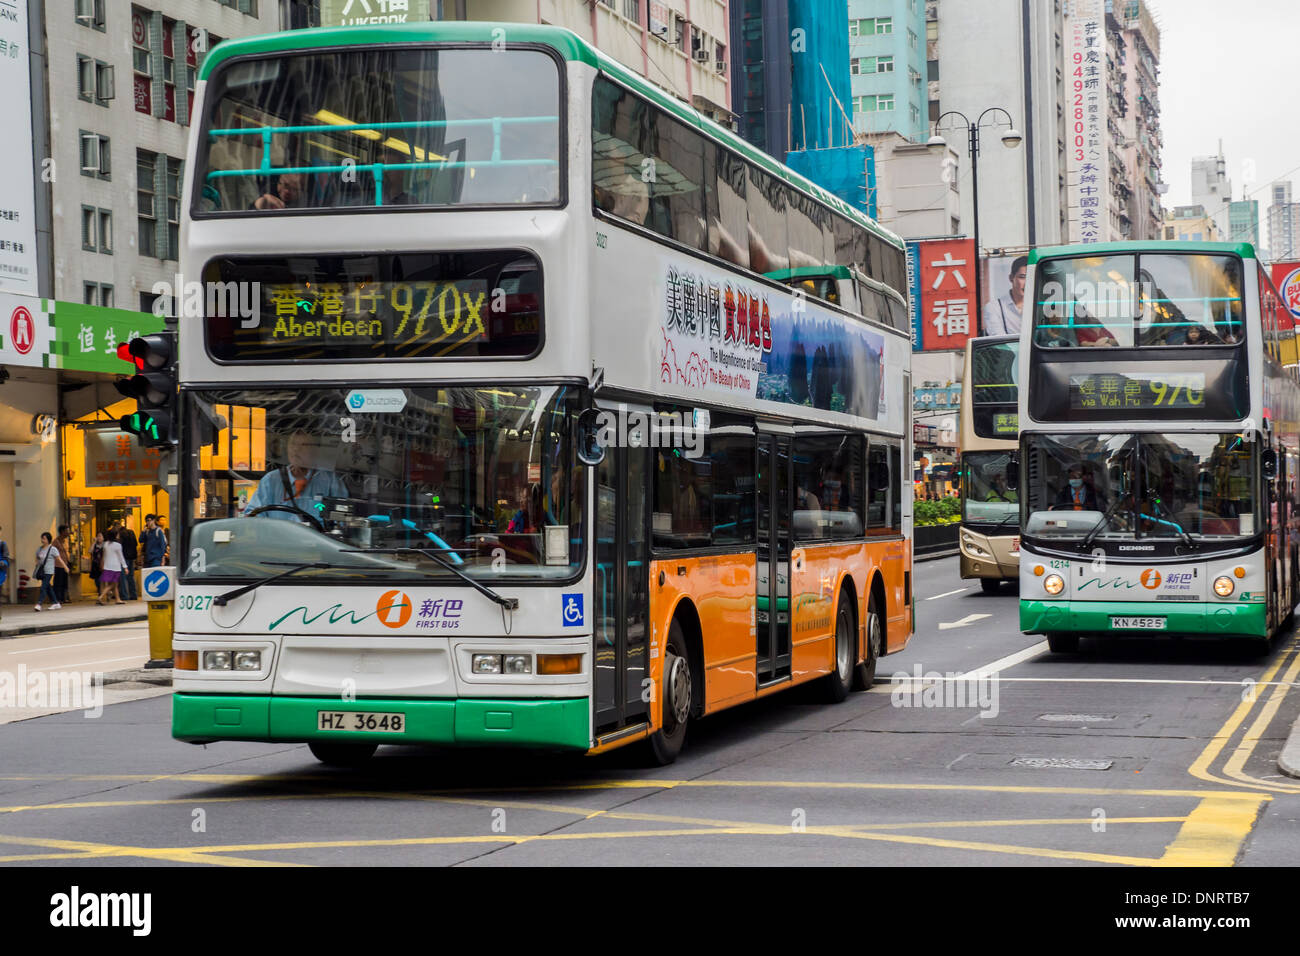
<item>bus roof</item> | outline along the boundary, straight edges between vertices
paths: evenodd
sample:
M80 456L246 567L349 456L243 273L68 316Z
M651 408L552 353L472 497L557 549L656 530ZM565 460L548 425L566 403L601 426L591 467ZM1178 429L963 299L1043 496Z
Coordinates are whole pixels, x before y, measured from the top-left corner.
M1247 259L1257 258L1253 245L1249 243L1146 240L1042 247L1031 250L1029 254L1029 264L1035 264L1045 258L1067 257L1089 255L1108 255L1140 252L1165 253L1235 254Z
M787 167L731 131L709 119L597 49L568 29L546 25L476 21L432 21L416 23L301 29L221 41L203 61L198 80L206 81L221 62L234 57L327 47L389 43L441 42L490 44L501 39L493 32L504 28L509 43L532 43L549 46L566 60L581 62L607 73L670 113L677 119L713 137L757 165L803 191L900 249L905 248L902 239L848 203Z

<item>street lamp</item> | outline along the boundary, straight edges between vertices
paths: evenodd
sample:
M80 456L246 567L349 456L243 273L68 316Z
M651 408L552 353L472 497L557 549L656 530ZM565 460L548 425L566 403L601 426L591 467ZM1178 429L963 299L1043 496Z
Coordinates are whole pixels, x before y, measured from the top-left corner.
M975 248L975 301L977 328L982 331L982 305L980 267L979 259L980 255L977 158L979 153L979 130L985 125L984 118L991 113L999 113L1006 118L1007 131L1001 135L1001 141L1006 148L1013 149L1019 146L1023 137L1014 127L1010 114L1000 107L990 107L982 112L973 124L962 112L954 110L947 111L936 120L934 132L926 143L930 149L941 150L947 148L947 141L938 131L939 124L949 116L958 117L966 126L968 134L968 149L972 170L973 235ZM987 125L997 125L996 119Z

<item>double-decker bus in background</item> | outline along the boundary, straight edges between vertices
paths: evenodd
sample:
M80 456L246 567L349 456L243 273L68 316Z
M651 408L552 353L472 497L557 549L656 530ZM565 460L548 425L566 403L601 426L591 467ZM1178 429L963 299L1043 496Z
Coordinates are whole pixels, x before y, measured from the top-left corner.
M239 312L224 299L180 335L183 538L176 621L173 736L186 741L304 741L327 763L365 760L381 742L523 746L598 752L643 739L659 762L675 758L691 719L817 679L833 701L872 681L878 656L903 648L911 633L910 370L904 251L894 235L561 29L523 24L439 23L298 31L219 44L205 60L196 94L197 126L185 177L182 271L223 290L254 288L254 308Z
M1168 635L1240 638L1267 650L1269 638L1293 615L1296 591L1297 421L1300 405L1294 332L1271 280L1249 244L1145 242L1040 249L1030 257L1033 315L1022 331L1020 416L1021 500L1020 620L1023 631L1046 635L1052 651L1075 651L1081 636L1123 637Z
M1018 335L973 338L967 341L960 413L960 489L962 508L959 534L960 574L963 579L978 579L985 594L997 593L1003 581L1018 581L1019 558L1018 437Z

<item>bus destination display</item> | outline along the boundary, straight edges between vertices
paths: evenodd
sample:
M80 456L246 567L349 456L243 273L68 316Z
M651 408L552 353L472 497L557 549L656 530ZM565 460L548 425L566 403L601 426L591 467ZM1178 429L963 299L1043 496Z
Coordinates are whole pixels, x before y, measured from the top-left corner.
M1205 395L1205 374L1200 372L1165 373L1157 372L1124 373L1103 373L1073 374L1069 376L1070 409L1075 410L1198 410L1203 407Z
M204 278L249 290L257 312L251 317L218 309L207 312L207 346L217 360L240 362L326 361L495 357L525 357L535 353L541 343L541 305L540 270L535 259L517 251L479 253L412 253L347 256L294 256L282 258L229 258L210 263Z

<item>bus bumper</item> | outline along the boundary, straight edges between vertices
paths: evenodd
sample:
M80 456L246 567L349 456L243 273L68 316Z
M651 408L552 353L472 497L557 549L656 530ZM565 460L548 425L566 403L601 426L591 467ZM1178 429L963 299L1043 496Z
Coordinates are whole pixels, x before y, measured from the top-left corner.
M302 742L331 740L391 744L428 744L474 746L506 746L587 750L590 746L590 702L588 698L520 700L497 699L418 700L369 698L343 702L336 698L317 698L173 693L172 736L178 740L194 743L234 740L266 742ZM319 711L346 711L402 713L405 727L402 733L317 730Z
M1262 602L1230 604L1203 602L1171 605L1151 602L1103 602L1020 600L1020 630L1031 635L1063 632L1128 637L1158 637L1168 635L1243 636L1262 637L1267 635L1266 605ZM1165 628L1111 628L1111 617L1156 617L1166 619Z

